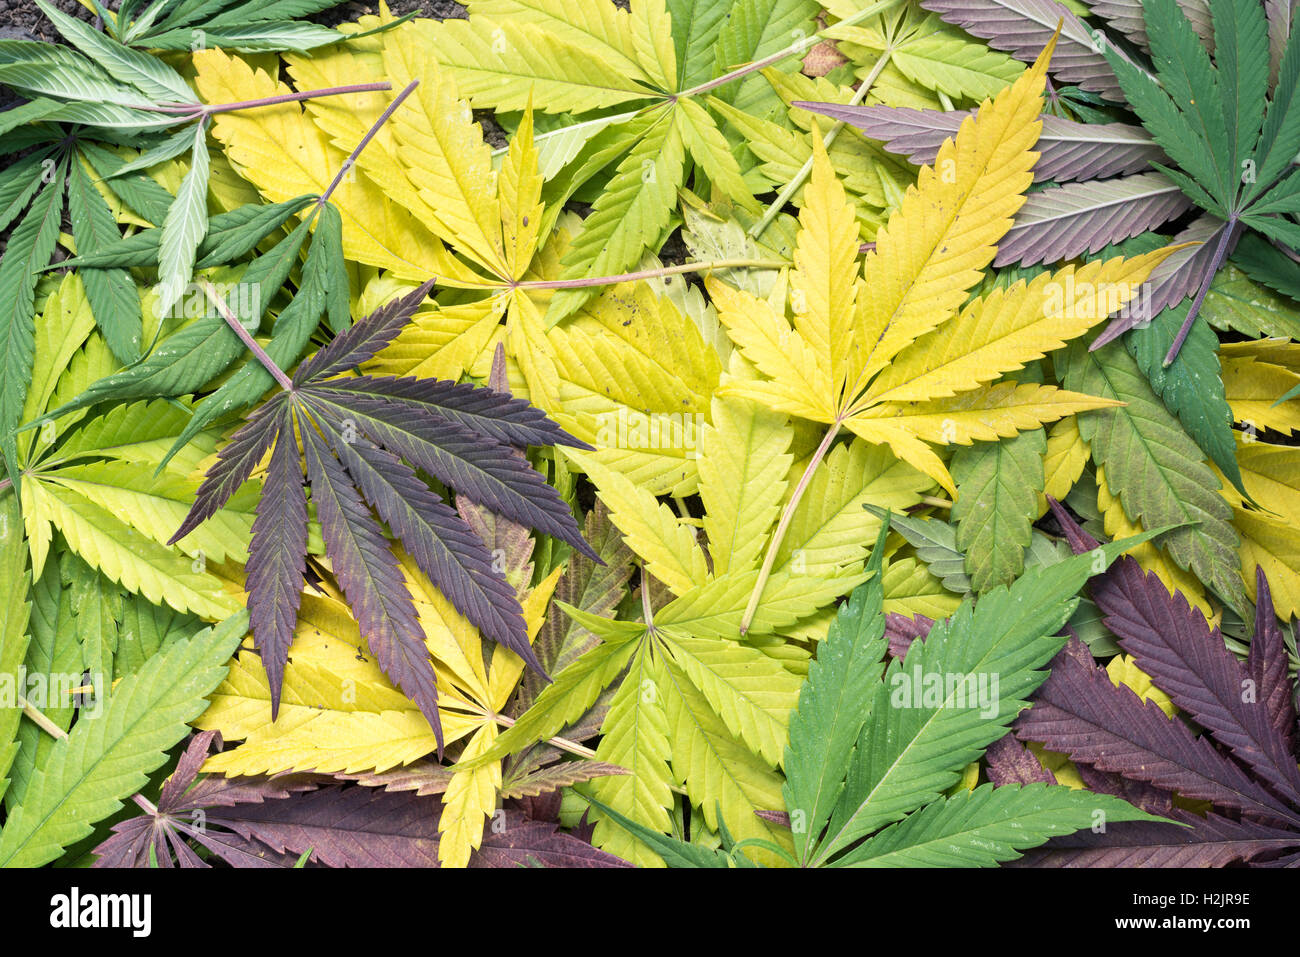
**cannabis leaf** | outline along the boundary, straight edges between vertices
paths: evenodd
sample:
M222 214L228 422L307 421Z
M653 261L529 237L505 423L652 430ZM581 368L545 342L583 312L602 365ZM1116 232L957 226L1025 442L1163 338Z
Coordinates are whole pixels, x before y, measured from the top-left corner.
M1208 801L1213 809L1204 819L1180 811L1172 816L1188 829L1148 825L1121 825L1108 834L1055 841L1042 852L1041 864L1105 864L1121 860L1129 864L1218 864L1295 854L1300 837L1300 784L1294 752L1295 714L1286 656L1264 573L1259 570L1254 642L1247 662L1239 661L1225 648L1221 637L1185 599L1126 557L1091 585L1093 595L1122 646L1159 687L1207 733L1198 737L1185 725L1112 683L1076 642L1060 653L1029 711L1016 724L1020 738L1039 742L1105 774L1104 785L1114 788L1116 779L1132 779L1190 799ZM1076 552L1085 552L1096 544L1059 506L1054 509Z
M663 834L669 829L670 780L677 778L712 829L722 822L741 839L780 840L779 832L753 814L776 800L786 717L797 693L802 650L774 636L798 627L861 580L866 538L879 523L861 507L865 500L900 508L915 503L927 480L911 468L861 441L835 448L814 491L795 512L769 594L745 640L739 640L739 623L782 502L787 499L792 430L786 418L743 399L716 397L698 447L699 493L704 506L704 542L698 544L692 526L623 473L601 463L596 452L565 452L592 479L626 545L643 562L641 622L600 617L566 605L560 607L577 626L601 640L562 670L484 756L485 760L521 750L579 720L611 688L595 758L629 771L596 783L591 792L605 805ZM651 849L598 815L595 842L636 863L659 864ZM708 806L712 793L721 807Z
M1240 540L1231 523L1231 510L1218 492L1219 480L1202 460L1202 453L1152 392L1133 358L1116 342L1092 352L1075 343L1066 355L1063 380L1070 386L1125 403L1110 410L1089 412L1079 418L1080 435L1090 444L1094 460L1104 468L1105 483L1131 521L1143 523L1146 527L1196 523L1172 532L1160 542L1180 568L1191 570L1208 586L1236 608L1245 606L1236 550Z
M271 105L264 101L203 104L178 71L148 50L193 50L212 45L251 50L307 49L339 38L335 31L291 19L334 4L325 2L225 3L153 4L132 21L138 3L117 12L99 11L107 32L100 32L43 0L37 2L68 45L6 39L0 66L0 82L32 101L5 115L3 130L25 122L36 150L5 172L0 193L9 193L0 224L5 225L29 205L0 263L0 285L8 312L0 317L0 335L8 346L0 375L0 433L14 428L31 362L34 288L37 274L49 266L59 234L65 188L77 251L90 256L119 241L113 211L105 199L114 193L160 227L148 241L157 251L159 313L169 312L183 296L209 229L208 198L211 161L206 141L207 122L214 113ZM116 268L90 274L86 281L95 316L116 356L126 363L138 358L142 342L140 306L127 274ZM191 159L174 197L138 171L167 161L188 151ZM128 163L91 140L139 146L141 155ZM327 96L341 91L323 90L301 94Z
M291 867L299 857L329 867L438 866L439 839L436 803L419 794L404 794L390 788L340 787L305 775L271 778L224 778L210 775L194 782L216 734L210 731L195 735L155 804L136 797L146 813L114 825L113 834L96 848L95 867L146 867L152 856L161 866L210 867L189 844L190 839L232 867ZM486 838L470 866L620 867L624 863L543 821L532 820L512 808Z
M963 305L968 290L992 258L1030 183L1049 46L1033 68L990 102L940 149L934 168L925 167L860 268L856 266L857 243L843 191L823 149L817 153L810 190L816 195L803 209L791 295L794 323L786 319L784 301L773 304L711 280L708 284L721 318L743 355L762 373L762 379L724 383L721 392L754 398L768 407L829 425L787 510L791 510L841 427L870 442L888 445L894 454L957 494L950 473L928 443L961 444L1010 436L1064 416L1109 404L1107 400L1036 384L994 381L1076 337L1123 303L1098 293L1104 287L1126 302L1164 254L1067 268ZM748 626L781 538L776 536L741 628Z
M1029 545L1033 521L1037 516L1037 496L1045 486L1043 459L1047 449L1046 436L1042 430L1024 432L1011 439L992 443L984 443L960 450L954 455L952 466L959 494L950 516L957 524L956 546L966 553L966 566L974 589L980 593L997 584L1010 584L1023 570L1025 548Z
M933 626L927 638L915 642L902 660L883 666L886 648L881 567L888 524L882 527L867 570L874 573L839 609L791 715L783 792L794 848L792 863L804 866L991 866L1058 835L1090 826L1099 812L1109 820L1159 820L1112 797L1039 784L963 789L945 797L942 792L959 781L960 771L997 739L1046 674L1040 669L1065 639L1050 634L1070 616L1074 593L1086 578L1092 561L1109 562L1128 544L1026 574L1009 589L994 589L973 606L965 601L951 621ZM676 866L721 866L722 862L705 850L660 837L657 846L671 844ZM979 679L997 672L1000 691L986 702L993 713L982 713L975 689Z
M216 809L272 799L282 799L313 786L308 780L205 777L196 784L200 767L219 736L210 730L193 736L171 776L164 783L156 803L137 795L136 802L146 812L113 825L112 834L95 848L95 868L147 867L152 859L163 867L210 867L189 845L190 839L233 867L258 867L289 866L289 861L231 831L209 827L209 815Z
M118 365L91 316L88 289L75 273L65 276L46 300L33 350L33 364L21 418L27 425L15 436L8 460L24 473L18 491L34 577L40 579L57 530L71 551L116 583L179 612L191 611L212 619L226 618L241 607L236 590L226 588L208 564L244 560L253 504L247 492L234 496L203 530L168 548L172 533L188 511L198 484L190 477L205 455L215 451L215 436L202 436L162 469L157 466L162 449L181 433L190 417L184 403L140 402L117 406L96 417L64 400L84 393L88 386Z
M69 735L54 745L44 765L33 772L21 805L11 808L0 838L0 864L7 866L38 866L58 858L66 847L90 834L94 823L116 811L166 759L168 751L186 735L186 723L202 711L204 698L220 682L225 662L237 646L247 624L247 615L242 611L216 626L209 628L151 658L139 672L124 679L97 706L105 709L102 715L78 721Z
M1190 297L1162 361L1171 366L1191 330L1214 276L1236 248L1238 265L1274 288L1295 290L1300 279L1294 259L1300 237L1294 222L1297 182L1290 164L1300 146L1300 114L1294 93L1300 74L1300 43L1290 28L1253 0L1212 0L1203 7L1163 0L1135 7L1103 4L1094 10L1150 55L1150 73L1097 30L1096 34L1054 0L981 0L976 4L927 2L926 7L998 45L1031 36L1038 40L1012 52L1024 59L1039 51L1059 13L1077 44L1078 62L1058 75L1132 108L1151 138L1136 137L1131 127L1045 118L1038 178L1056 183L1034 194L1021 210L996 262L1050 262L1097 250L1175 219L1193 204L1205 213L1177 239L1204 241L1204 249L1179 255L1152 274L1154 288L1141 304L1114 319L1093 346L1099 347ZM917 162L927 162L939 136L956 121L951 115L879 107L847 107L824 103L800 105L852 123Z
M434 675L412 600L382 529L370 511L373 507L422 570L483 633L538 669L513 591L492 569L492 556L473 532L416 474L419 470L507 518L550 534L591 555L567 507L534 469L511 455L507 445L579 444L525 403L484 390L438 381L362 376L334 378L362 363L388 344L427 294L430 282L351 326L299 367L292 380L278 372L282 391L256 410L223 448L172 543L194 531L227 502L269 451L270 455L249 551L249 611L271 685L274 717L301 593L307 532L307 513L299 441L327 555L379 664L419 707L441 739Z

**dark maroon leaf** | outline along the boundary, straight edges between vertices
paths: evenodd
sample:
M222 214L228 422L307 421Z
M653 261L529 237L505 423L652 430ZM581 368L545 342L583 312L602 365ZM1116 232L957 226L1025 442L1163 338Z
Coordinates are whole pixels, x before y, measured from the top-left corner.
M528 820L522 813L505 810L504 827L498 832L489 829L478 852L470 858L470 868L494 868L524 866L537 866L557 868L621 868L632 866L623 860L596 848L586 841L557 829L556 825L549 822Z
M176 767L161 789L158 804L160 810L169 811L181 806L185 793L193 783L215 740L220 747L220 734L216 730L197 732L189 742Z
M985 752L986 768L989 781L995 785L1043 783L1051 785L1057 784L1054 774L1040 763L1036 756L1025 747L1013 734L1009 733L988 747Z
M293 868L298 858L293 855L278 853L260 842L232 832L205 828L192 834L193 838L231 867L238 868Z
M331 867L437 867L439 801L403 793L338 784L297 795L288 799L213 811L208 820L265 844L275 852L299 855L312 848L312 859Z
M1292 683L1288 675L1288 654L1275 613L1269 585L1262 567L1257 567L1257 593L1255 629L1246 664L1246 669L1255 686L1253 690L1258 701L1266 711L1271 725L1283 739L1287 753L1294 753L1297 717L1294 703Z
M1168 817L1173 807L1173 792L1155 786L1148 783L1101 770L1088 764L1079 764L1075 766L1081 780L1088 790L1117 797L1152 814Z
M290 866L264 848L254 847L237 835L215 831L208 827L207 812L213 808L288 798L291 794L317 786L304 775L284 775L274 778L209 776L193 784L213 742L221 743L216 731L205 731L194 735L170 777L165 782L153 810L114 825L112 834L96 848L95 868L150 867L150 848L159 867L208 867L187 842L193 838L234 866Z
M518 523L557 537L594 558L579 532L569 508L537 471L513 456L511 447L413 406L362 395L350 395L348 404L337 404L312 391L312 398L342 419L352 418L359 433L479 504Z
M1191 208L1191 202L1178 185L1159 172L1145 172L1129 176L1063 184L1029 193L1012 226L1000 243L994 265L1051 263L1097 252L1106 247L1157 228Z
M312 394L345 404L355 395L386 399L436 415L474 431L488 435L504 444L520 446L563 445L586 449L591 447L571 436L552 421L539 409L523 400L511 397L504 398L493 390L442 380L364 376L356 376L312 387Z
M441 727L437 707L437 690L433 667L409 591L387 539L326 442L312 427L301 430L307 472L326 549L334 572L357 619L360 630L386 674L415 702L436 733L441 750Z
M1008 865L1014 867L1221 867L1264 854L1290 850L1300 845L1300 835L1259 822L1231 820L1212 813L1203 818L1176 808L1168 816L1179 824L1125 822L1108 824L1103 831L1081 830L1073 834L1055 838Z
M212 812L211 821L264 844L276 852L298 855L312 849L312 859L331 867L437 867L438 830L441 802L437 797L423 797L415 793L341 785L335 785L276 801ZM556 828L553 823L528 820L521 812L507 808L485 832L480 850L471 857L470 867L546 866L551 867L624 867L628 864Z
M1051 663L1051 674L1013 726L1019 739L1043 743L1048 749L1066 754L1074 761L1141 780L1184 795L1280 822L1285 821L1300 826L1300 816L1254 781L1238 765L1218 752L1207 739L1194 736L1180 721L1168 718L1154 702L1140 700L1128 687L1114 685L1104 669L1094 666L1089 653L1079 640L1073 638Z
M1134 559L1122 558L1092 584L1092 597L1124 650L1134 656L1139 667L1180 707L1289 800L1300 803L1300 773L1282 735L1272 724L1268 711L1249 690L1247 668L1228 651L1217 628L1211 630L1202 612L1190 606L1181 592L1171 595L1158 577L1144 572Z
M167 544L174 544L217 512L249 477L278 437L280 427L279 414L286 398L282 394L274 397L251 414L245 423L217 455L217 462L207 475L197 491L195 501L180 527Z
M905 657L913 641L919 639L924 639L929 633L935 622L924 615L907 616L891 612L886 614L885 635L888 641L888 654L894 658L901 659Z
M166 830L171 827L171 822L148 814L131 818L113 825L111 834L96 847L94 868L131 868L148 866L150 845L154 847L159 865L170 867L172 864L164 843Z
M548 680L529 644L515 589L495 570L483 537L431 489L420 472L435 477L463 502L473 502L519 525L525 538L531 528L554 537L599 562L579 531L570 508L514 445L581 445L529 404L492 390L447 382L358 376L329 380L365 361L394 338L427 292L427 285L365 317L300 366L291 388L257 409L222 451L176 537L180 537L217 511L271 449L272 457L253 529L247 572L252 631L267 671L275 714L305 574L306 516L298 442L302 443L308 484L334 573L380 665L425 714L442 745L434 673L412 599L376 513L431 580L486 638L520 655L543 680Z
M275 444L268 464L251 536L246 586L251 627L267 674L271 695L272 721L277 716L285 664L296 624L303 588L308 527L308 520L301 462L294 442L287 440Z
M543 671L529 644L524 617L513 587L492 568L493 557L483 542L457 513L447 505L400 459L359 435L347 442L340 433L344 427L328 409L320 408L320 414L330 425L322 427L352 480L368 502L402 542L425 575L484 636L509 648L537 671Z
M451 768L428 759L420 759L408 765L381 772L338 773L332 776L338 779L354 781L370 787L380 787L394 791L414 791L421 796L441 794L445 792L455 772Z

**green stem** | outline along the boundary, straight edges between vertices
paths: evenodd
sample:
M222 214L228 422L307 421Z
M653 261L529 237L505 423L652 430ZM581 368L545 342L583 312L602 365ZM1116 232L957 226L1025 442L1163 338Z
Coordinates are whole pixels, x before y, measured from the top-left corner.
M810 174L813 164L813 159L811 155L795 176L786 184L773 202L769 205L762 218L748 229L748 236L757 239L764 232L803 184ZM891 57L892 49L886 49L882 54L847 105L858 106L866 96ZM837 120L823 139L823 145L828 150L846 124Z
M741 621L740 632L742 636L746 634L752 622L764 589L771 573L775 558L791 523L795 510L807 488L816 469L829 450L840 429L842 422L838 419L828 427L823 440L814 453L794 490L774 532L753 590Z
M56 739L66 739L68 734L21 695L17 695L17 701L22 709L24 714L46 732Z

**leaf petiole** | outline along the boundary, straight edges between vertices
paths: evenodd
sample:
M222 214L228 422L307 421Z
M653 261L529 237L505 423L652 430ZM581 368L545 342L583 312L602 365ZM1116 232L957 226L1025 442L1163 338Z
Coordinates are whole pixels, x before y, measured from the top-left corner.
M751 625L764 589L769 578L778 551L793 518L794 513L818 466L829 450L841 427L842 421L838 419L829 426L825 435L809 462L782 514L769 545L756 582L740 624L740 634L744 636Z

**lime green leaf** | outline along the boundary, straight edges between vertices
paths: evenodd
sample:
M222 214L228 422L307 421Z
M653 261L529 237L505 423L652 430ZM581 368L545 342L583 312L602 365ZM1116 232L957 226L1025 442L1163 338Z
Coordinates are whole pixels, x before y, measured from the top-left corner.
M91 833L94 823L115 812L166 759L168 751L188 733L187 722L198 716L205 708L205 698L225 676L225 664L246 632L247 616L243 610L214 627L175 645L119 684L108 697L103 715L78 721L67 739L55 745L46 764L32 775L22 805L12 810L0 835L0 866L36 867L56 859L66 847Z

